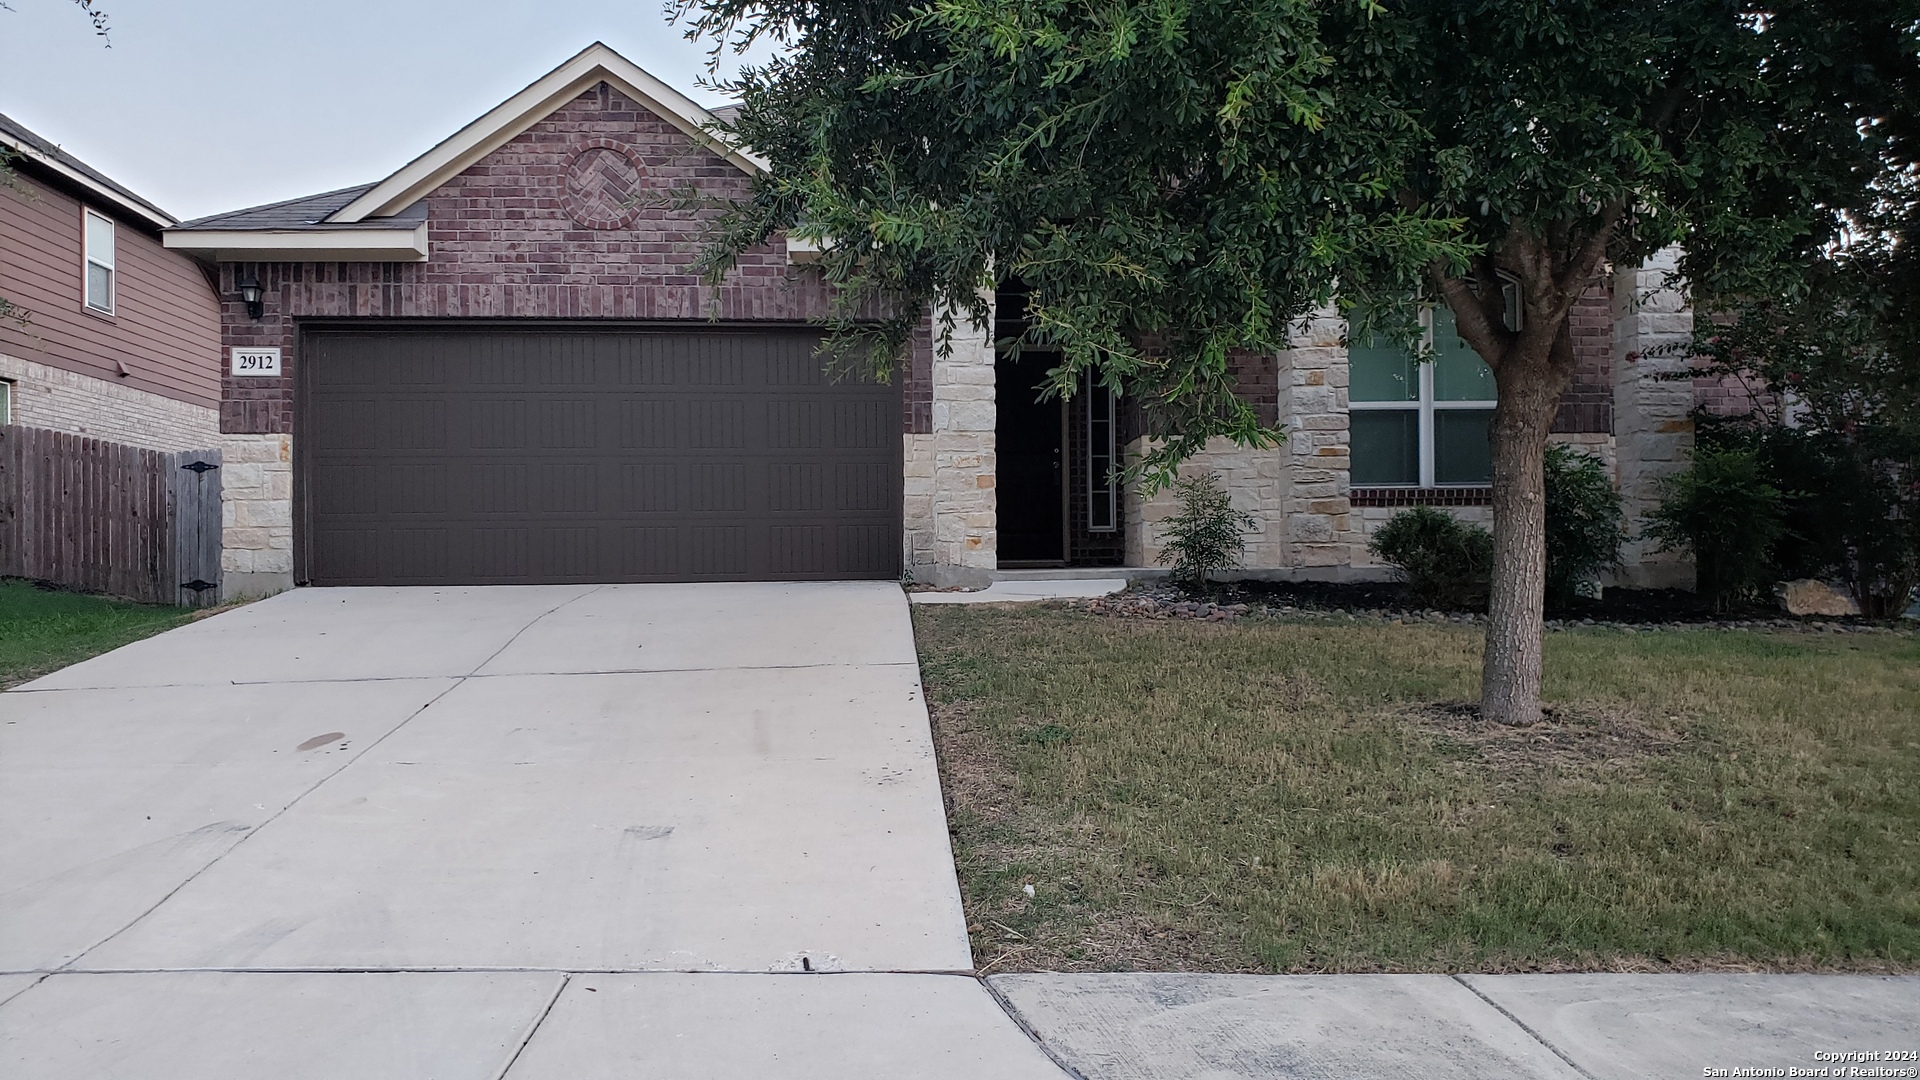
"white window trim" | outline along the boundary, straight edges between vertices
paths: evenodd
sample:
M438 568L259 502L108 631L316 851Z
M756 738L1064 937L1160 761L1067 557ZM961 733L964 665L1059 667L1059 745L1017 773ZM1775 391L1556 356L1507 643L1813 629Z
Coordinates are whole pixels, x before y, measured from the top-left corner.
M1429 489L1441 486L1436 481L1435 412L1449 410L1492 410L1498 403L1493 400L1460 400L1436 401L1434 392L1433 329L1433 307L1425 304L1420 310L1421 344L1424 359L1416 364L1419 388L1417 401L1349 401L1349 411L1418 411L1418 482L1413 484L1367 484L1366 488L1391 488L1408 490ZM1448 487L1482 487L1486 484L1449 484Z
M83 304L88 310L111 316L115 314L117 295L117 226L113 219L89 208L84 210L83 223L83 275L82 282ZM97 259L91 245L91 222L96 218L107 226L114 238L114 253L106 260ZM95 305L90 294L90 271L95 264L101 267L108 273L106 306Z
M0 379L0 426L13 424L13 409L16 384L11 380Z
M1087 524L1089 533L1111 533L1118 531L1121 507L1117 487L1111 474L1118 464L1118 399L1111 389L1099 383L1090 370L1088 374L1088 396L1086 443L1088 450ZM1104 421L1096 422L1094 403L1104 400L1106 416ZM1105 509L1108 524L1095 525L1096 509ZM1107 476L1096 475L1096 460L1105 460L1107 467ZM1099 436L1099 428L1104 423L1104 437Z

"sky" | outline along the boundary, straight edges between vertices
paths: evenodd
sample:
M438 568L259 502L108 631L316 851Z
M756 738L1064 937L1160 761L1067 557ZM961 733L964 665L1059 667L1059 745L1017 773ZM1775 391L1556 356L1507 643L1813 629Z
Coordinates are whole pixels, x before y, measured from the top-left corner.
M299 0L95 0L109 18L110 34L103 43L73 0L0 0L0 75L0 111L182 220L382 179L598 39L699 103L713 106L724 98L697 85L707 61L706 44L689 42L663 15L660 0L590 4L504 0Z

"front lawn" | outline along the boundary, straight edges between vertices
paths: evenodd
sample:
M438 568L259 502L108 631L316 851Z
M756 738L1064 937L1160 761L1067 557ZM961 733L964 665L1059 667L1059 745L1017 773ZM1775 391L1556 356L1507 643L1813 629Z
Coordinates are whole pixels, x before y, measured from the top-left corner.
M1469 626L1259 621L1223 624L1105 618L1056 607L916 606L914 616L977 966L992 970L1467 971L1732 969L1910 971L1920 967L1920 643L1913 635L1689 630L1631 633L1599 628L1549 634L1545 689L1554 714L1535 729L1490 729L1473 714L1481 634Z
M11 687L71 664L187 622L194 616L186 609L150 606L92 595L44 589L20 580L0 580L0 689Z

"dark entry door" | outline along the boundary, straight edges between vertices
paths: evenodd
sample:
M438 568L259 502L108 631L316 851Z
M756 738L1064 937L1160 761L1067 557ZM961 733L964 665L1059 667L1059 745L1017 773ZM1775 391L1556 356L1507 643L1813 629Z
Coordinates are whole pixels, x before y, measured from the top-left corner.
M300 554L306 580L322 586L877 578L899 577L902 475L899 395L896 387L826 380L813 353L819 335L802 330L521 329L492 325L447 329L311 330L303 337L296 422Z
M1003 356L996 362L996 479L998 554L1002 566L1024 563L1060 563L1066 559L1065 528L1065 427L1062 403L1057 399L1037 401L1038 387L1052 361L1044 355L1028 351L1018 363Z

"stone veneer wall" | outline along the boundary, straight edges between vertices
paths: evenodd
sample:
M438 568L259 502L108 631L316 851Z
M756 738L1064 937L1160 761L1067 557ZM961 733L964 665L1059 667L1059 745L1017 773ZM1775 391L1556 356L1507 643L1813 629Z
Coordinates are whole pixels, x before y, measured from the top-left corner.
M910 572L919 580L942 586L988 584L997 566L995 353L990 329L974 329L962 315L944 352L936 341L932 364L931 434L907 436L907 542L911 555ZM915 498L922 487L922 509L916 522Z
M220 445L217 410L125 386L72 371L0 354L0 378L12 383L12 422L18 425L62 431L145 448L171 451L210 449Z
M291 436L287 434L230 434L220 437L224 465L222 470L223 538L221 597L223 601L269 595L293 587L292 476Z
M1347 402L1348 372L1343 321L1329 309L1318 313L1299 327L1275 368L1277 418L1289 435L1278 449L1254 450L1218 438L1180 470L1183 475L1210 470L1220 474L1237 507L1254 517L1243 561L1246 570L1260 575L1281 570L1283 576L1305 578L1347 578L1357 547L1364 558L1364 541L1355 530L1359 523L1348 498L1350 466ZM1134 491L1126 498L1128 566L1156 566L1162 550L1161 526L1177 507L1171 490L1143 499ZM1127 448L1131 457L1145 452L1144 441L1137 440Z
M1688 467L1693 440L1690 416L1695 390L1690 380L1661 380L1660 375L1690 368L1685 346L1692 338L1693 316L1686 297L1673 279L1679 250L1670 248L1655 255L1641 267L1617 269L1614 290L1614 419L1616 472L1630 534L1637 537L1645 530L1649 513L1659 504L1661 480ZM1626 567L1621 583L1637 587L1692 587L1694 574L1690 561L1675 553L1654 551L1652 542L1630 539L1621 552Z

